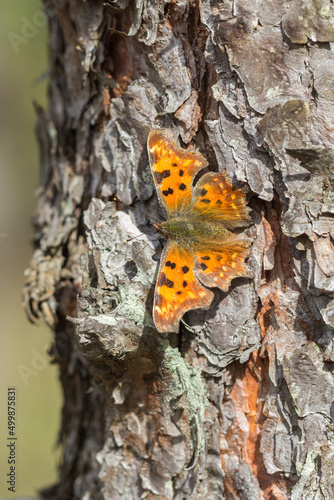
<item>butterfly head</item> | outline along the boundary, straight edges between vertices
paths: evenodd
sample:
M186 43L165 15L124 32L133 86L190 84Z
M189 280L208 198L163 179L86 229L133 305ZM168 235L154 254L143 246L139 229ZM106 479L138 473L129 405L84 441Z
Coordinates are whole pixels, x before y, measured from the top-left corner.
M157 223L153 223L153 226L155 230L162 234L166 237L168 236L168 234L166 228L163 226L165 226L165 222L161 222Z

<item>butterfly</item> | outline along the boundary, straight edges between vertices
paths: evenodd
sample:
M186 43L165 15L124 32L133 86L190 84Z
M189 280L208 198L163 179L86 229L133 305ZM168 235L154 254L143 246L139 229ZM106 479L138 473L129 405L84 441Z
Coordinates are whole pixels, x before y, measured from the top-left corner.
M200 152L191 149L185 150L178 145L176 135L168 129L153 129L148 135L148 151L151 168L160 205L166 211L167 221L152 224L154 228L167 238L167 243L162 253L154 295L153 319L158 332L178 332L180 320L186 311L199 308L208 310L215 294L206 287L217 287L226 292L233 278L244 275L246 271L245 259L250 245L250 240L241 235L233 234L230 230L250 224L249 210L245 204L245 195L242 190L234 187L222 172L209 172L203 175L194 186L195 175L209 164Z

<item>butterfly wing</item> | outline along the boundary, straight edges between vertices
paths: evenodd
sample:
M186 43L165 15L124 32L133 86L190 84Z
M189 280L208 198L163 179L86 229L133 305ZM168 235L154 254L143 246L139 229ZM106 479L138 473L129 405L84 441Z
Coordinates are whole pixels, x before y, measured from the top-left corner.
M177 333L179 330L179 323L184 313L190 310L200 308L208 310L213 299L214 294L201 285L194 273L195 259L195 255L189 248L185 247L174 241L169 241L163 251L161 259L155 291L153 317L156 328L160 333L167 332L173 332Z
M212 287L218 287L224 291L228 290L232 279L241 276L250 275L246 266L245 261L250 244L250 240L236 236L232 236L218 245L207 245L199 247L195 250L196 255L195 268L195 275L205 286Z
M213 219L221 221L228 229L244 226L249 224L251 220L248 213L249 209L245 204L245 193L241 190L232 186L223 173L208 172L200 178L194 189L192 207L197 217L201 219Z
M192 196L192 186L193 180L198 171L207 166L206 160L198 151L186 150L181 148L177 143L174 135L170 131L162 129L155 129L150 132L148 139L148 152L152 171L160 203L166 211L168 217L173 214L175 216L185 211L191 202Z

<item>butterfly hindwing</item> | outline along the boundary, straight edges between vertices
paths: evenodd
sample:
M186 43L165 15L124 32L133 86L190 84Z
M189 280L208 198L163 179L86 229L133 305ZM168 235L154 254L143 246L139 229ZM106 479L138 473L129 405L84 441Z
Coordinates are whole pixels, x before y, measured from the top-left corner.
M198 151L192 150L186 150L177 145L174 135L170 131L162 129L155 129L150 132L148 139L148 152L152 171L160 203L166 211L167 215L178 214L184 212L190 204L192 197L192 185L194 178L198 171L207 166L206 160Z
M184 313L190 310L199 308L208 309L213 299L213 293L201 285L194 273L195 263L195 255L189 248L183 247L176 241L168 241L162 255L157 280L154 299L154 307L153 316L156 327L159 332L179 332L179 323Z
M248 213L248 209L245 203L245 193L241 190L233 186L222 172L215 173L209 172L200 178L194 190L193 195L192 207L195 213L203 219L219 220L229 229L247 225L251 220Z
M195 274L204 285L210 287L217 287L226 292L230 286L231 280L239 276L245 276L248 272L245 261L251 241L247 239L239 239L233 236L225 241L217 245L208 246L204 246L195 250L197 258L195 264Z

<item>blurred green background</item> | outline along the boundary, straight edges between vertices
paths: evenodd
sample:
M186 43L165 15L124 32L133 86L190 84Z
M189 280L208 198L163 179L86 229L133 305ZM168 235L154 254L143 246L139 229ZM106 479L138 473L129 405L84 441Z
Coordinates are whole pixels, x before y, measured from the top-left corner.
M52 341L52 335L46 325L34 326L29 323L21 306L21 292L24 279L23 272L28 267L32 251L31 241L32 237L31 216L36 204L34 193L38 184L39 158L34 129L36 119L32 104L33 99L46 108L47 78L40 78L48 72L48 44L46 23L41 14L41 4L35 0L15 0L15 2L2 2L0 21L1 42L0 47L0 241L0 311L1 329L0 388L0 498L15 498L21 496L36 496L37 490L56 481L56 461L59 456L55 448L60 417L61 398L57 367L49 364L47 351ZM17 395L17 434L16 493L8 491L5 476L9 470L7 462L7 390L8 386L15 386Z

